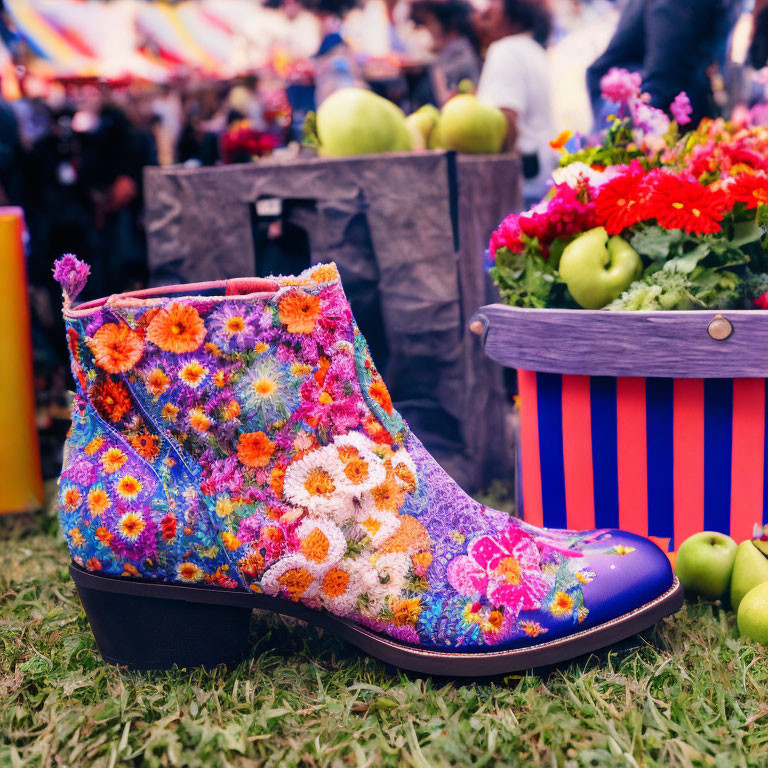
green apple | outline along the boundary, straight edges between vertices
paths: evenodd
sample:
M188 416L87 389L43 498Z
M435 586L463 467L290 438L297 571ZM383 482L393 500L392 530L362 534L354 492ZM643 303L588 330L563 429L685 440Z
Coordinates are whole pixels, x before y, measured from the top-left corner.
M624 240L618 236L609 237L604 227L597 227L578 236L565 247L560 260L559 272L576 302L585 309L600 309L617 297L642 275L643 267L639 254Z
M403 112L393 103L367 90L359 88L344 88L335 92L323 101L316 113L316 130L320 146L318 152L324 156L348 156L397 151L406 151L412 149L412 139Z
M414 149L423 149L427 148L430 137L439 119L440 115L439 110L431 104L426 104L405 119L412 137Z
M503 150L507 134L507 121L500 109L480 102L474 94L459 94L447 101L443 107L439 123L440 138L444 148L467 154L487 154L498 153Z
M680 546L677 553L675 573L685 589L713 600L723 598L728 592L737 546L733 539L723 533L706 531L689 536Z
M740 604L745 595L756 586L761 583L768 581L768 559L752 540L746 540L739 545L736 553L731 580L730 593L731 604L734 610L738 610Z
M752 588L742 599L737 614L737 623L740 634L747 637L764 646L768 647L768 582L764 582Z

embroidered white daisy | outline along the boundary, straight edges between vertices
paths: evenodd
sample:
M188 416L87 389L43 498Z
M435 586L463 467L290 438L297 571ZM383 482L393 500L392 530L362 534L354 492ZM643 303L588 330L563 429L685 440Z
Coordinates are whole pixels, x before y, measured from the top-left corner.
M372 444L365 436L357 432L351 432L335 439L333 445L339 460L338 472L340 487L342 491L358 497L382 483L386 478L386 469L382 460L371 451Z
M319 588L318 595L323 606L336 615L347 616L352 613L356 606L359 596L369 582L365 579L366 567L361 564L359 559L345 558L325 571L318 581ZM368 566L368 572L375 574Z
M340 522L350 517L354 509L349 494L340 491L339 462L332 447L324 447L311 452L288 466L285 473L283 494L286 500L295 506L305 507L310 514L322 517L328 515Z
M264 593L275 596L279 595L295 601L312 599L317 594L319 587L318 582L308 566L306 558L300 554L294 554L283 558L268 569L263 575L260 585Z

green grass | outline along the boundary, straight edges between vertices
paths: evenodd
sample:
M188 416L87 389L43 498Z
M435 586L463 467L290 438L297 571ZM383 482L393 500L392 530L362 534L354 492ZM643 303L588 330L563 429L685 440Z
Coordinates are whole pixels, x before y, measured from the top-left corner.
M7 519L0 522L0 766L102 767L133 766L417 766L470 765L581 768L585 766L717 766L768 766L768 658L761 648L738 638L732 613L710 604L693 604L631 644L556 668L469 683L407 675L360 655L341 642L299 624L270 617L254 616L252 655L234 669L176 670L165 673L129 673L102 663L67 571L67 554L52 517Z

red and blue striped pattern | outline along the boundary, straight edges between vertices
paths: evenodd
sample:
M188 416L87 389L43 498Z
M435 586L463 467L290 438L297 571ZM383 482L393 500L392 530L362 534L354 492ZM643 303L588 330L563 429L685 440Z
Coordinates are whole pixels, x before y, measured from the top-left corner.
M579 529L618 527L638 534L671 540L673 548L696 531L721 530L739 541L751 537L754 524L768 522L768 484L763 481L768 440L765 379L710 379L618 378L552 374L519 370L521 432L520 436L521 466L518 494L526 521L539 526Z

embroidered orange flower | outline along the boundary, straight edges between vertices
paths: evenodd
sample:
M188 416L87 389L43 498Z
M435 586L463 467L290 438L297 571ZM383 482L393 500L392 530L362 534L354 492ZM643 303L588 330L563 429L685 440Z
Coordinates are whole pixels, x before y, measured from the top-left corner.
M200 580L202 573L201 569L193 563L185 562L178 565L177 573L181 580L188 582L194 582Z
M124 498L131 500L135 499L140 493L143 487L141 482L136 478L130 475L124 475L118 482L116 488L118 494Z
M363 426L366 433L372 440L378 444L386 445L392 443L392 438L390 434L373 415L369 415L364 419Z
M64 496L64 504L66 508L73 509L79 505L82 498L82 495L78 489L73 487L65 489Z
M386 386L382 380L376 380L369 386L369 393L372 399L377 402L384 411L389 415L391 415L393 411L393 406L392 401Z
M222 416L224 420L228 420L236 418L240 415L241 409L240 404L236 400L232 400L224 406L222 410Z
M259 431L257 432L241 434L237 450L238 459L245 465L254 468L266 466L269 462L275 450L275 445L267 436L264 432Z
M189 386L194 389L200 385L210 370L197 360L193 360L182 367L178 374L179 379Z
M242 541L235 535L230 532L226 531L222 533L222 539L225 545L229 550L233 551L237 549L242 545Z
M141 457L148 461L153 461L157 456L159 452L159 437L144 432L135 436L131 440L131 445Z
M126 455L122 450L113 447L104 452L101 458L103 469L108 473L112 473L118 471L125 463L127 459Z
M113 423L120 421L131 408L131 400L127 389L123 383L109 378L105 378L92 385L90 392L90 397L100 415Z
M408 598L394 601L392 621L396 626L402 626L406 625L415 626L421 611L421 603L419 598Z
M215 372L212 378L214 383L218 388L222 388L226 385L227 381L227 374L225 370L222 369Z
M315 266L310 276L315 283L321 283L332 282L338 279L338 272L336 266L333 264L323 264Z
M88 494L87 501L89 510L94 517L104 512L111 507L111 502L106 491L100 488L93 488Z
M98 541L105 545L109 544L113 537L113 535L108 529L103 526L99 526L96 530L96 537Z
M381 547L381 553L404 552L424 552L429 558L431 563L431 556L425 551L429 549L431 542L428 532L421 522L411 515L404 515L399 516L400 525L398 529Z
M188 414L188 420L191 428L199 433L207 433L212 424L212 420L208 416L201 407L191 408Z
M133 512L128 512L121 517L118 525L122 536L127 539L133 541L140 535L146 526L146 522L141 515Z
M86 455L91 456L95 455L103 445L105 441L104 437L99 436L99 437L94 438L85 446L83 450Z
M316 323L320 316L320 298L299 289L291 291L282 298L279 303L279 319L287 328L289 333L308 334L314 331Z
M86 569L90 571L95 571L102 570L102 566L100 561L94 557L90 557L86 562Z
M197 310L191 306L175 302L171 302L156 314L150 323L147 330L147 339L163 350L177 354L195 351L202 343L206 334L205 325Z
M147 391L153 396L158 397L166 392L170 385L170 380L166 373L161 368L153 368L147 377L146 386Z
M560 590L555 593L550 609L550 613L554 616L561 617L569 615L573 612L574 604L573 598L567 593Z
M253 552L241 559L238 563L240 569L247 577L254 578L262 573L266 565L265 558L258 552Z
M89 343L89 347L93 353L96 364L109 373L120 373L130 370L140 359L144 350L144 344L141 336L124 323L107 323L97 330Z
M350 579L349 573L343 569L334 567L329 570L323 578L321 586L323 593L329 598L333 599L342 596L346 591L348 587Z
M294 568L287 571L279 577L277 581L285 589L292 600L297 601L313 582L313 578L309 571L303 568Z
M84 543L84 539L79 529L75 527L69 530L68 532L73 545L80 546Z
M529 620L520 622L519 626L528 637L537 637L538 635L549 631L536 621Z
M301 542L300 551L308 560L320 563L326 559L330 547L330 543L326 534L318 528L314 528L305 539Z
M399 486L393 477L388 476L386 480L371 491L376 508L383 511L396 512L405 499L405 490Z
M169 421L175 421L177 417L179 412L179 408L171 403L167 403L161 411L161 417Z
M272 490L278 498L282 498L284 487L285 467L275 466L272 470L270 476L270 486Z

